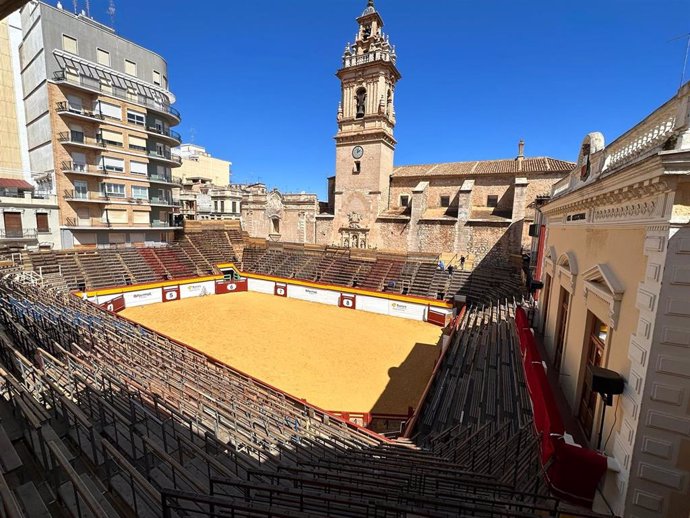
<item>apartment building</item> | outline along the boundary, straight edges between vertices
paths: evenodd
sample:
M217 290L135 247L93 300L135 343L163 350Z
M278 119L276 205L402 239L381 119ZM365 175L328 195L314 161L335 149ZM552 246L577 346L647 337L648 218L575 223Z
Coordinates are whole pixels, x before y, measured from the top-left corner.
M31 1L21 11L22 41L20 48L21 73L31 171L40 191L57 195L62 246L66 248L164 242L170 240L174 229L172 189L172 169L180 165L181 159L170 150L181 143L180 135L171 128L180 123L180 114L172 105L175 99L168 86L167 64L161 56L119 36L110 28L82 14L75 14L42 2Z
M227 185L219 186L213 184L211 178L189 176L180 182L174 191L173 198L179 205L178 211L181 219L188 220L219 220L240 219L243 190L243 185Z
M182 144L172 150L173 154L177 156L181 159L181 166L173 172L173 177L181 181L192 178L208 178L215 186L224 186L231 183L231 169L232 163L229 161L213 157L204 147L193 144Z

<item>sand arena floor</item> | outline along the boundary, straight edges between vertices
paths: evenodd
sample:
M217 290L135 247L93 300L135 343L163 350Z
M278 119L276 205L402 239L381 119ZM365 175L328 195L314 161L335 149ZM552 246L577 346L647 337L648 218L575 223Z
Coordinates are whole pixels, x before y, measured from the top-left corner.
M409 406L416 407L440 350L441 328L427 323L263 294L245 292L234 294L203 297L125 309L122 315L185 343L233 367L327 410L340 411L406 414Z

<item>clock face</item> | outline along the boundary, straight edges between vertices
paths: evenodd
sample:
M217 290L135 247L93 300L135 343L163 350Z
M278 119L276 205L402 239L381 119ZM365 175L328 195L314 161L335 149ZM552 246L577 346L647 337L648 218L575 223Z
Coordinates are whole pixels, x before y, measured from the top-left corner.
M353 158L358 159L359 159L363 156L364 152L363 148L361 146L357 146L353 148L352 153Z

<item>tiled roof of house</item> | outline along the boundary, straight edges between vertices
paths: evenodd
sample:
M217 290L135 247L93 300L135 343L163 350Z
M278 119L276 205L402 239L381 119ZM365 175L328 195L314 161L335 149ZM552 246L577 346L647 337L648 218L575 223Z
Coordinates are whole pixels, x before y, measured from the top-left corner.
M531 173L564 173L572 171L575 167L575 163L547 157L534 157L521 160L511 159L443 163L422 165L399 166L394 169L393 176L398 177L433 176L458 175L512 174Z

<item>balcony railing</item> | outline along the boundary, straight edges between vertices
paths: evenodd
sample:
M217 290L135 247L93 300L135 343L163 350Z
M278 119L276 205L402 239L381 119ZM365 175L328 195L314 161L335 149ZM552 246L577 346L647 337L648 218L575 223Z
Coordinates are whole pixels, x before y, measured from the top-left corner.
M149 200L150 204L154 205L173 206L171 207L178 206L178 202L169 199L158 197L150 197Z
M0 229L0 239L37 239L37 229Z
M165 152L161 153L156 150L148 150L147 154L150 158L157 159L162 159L172 161L178 164L182 164L182 158L169 152Z
M78 107L72 106L69 102L65 101L60 101L56 103L56 111L59 113L70 113L84 116L101 120L103 120L106 118L101 114L90 110L86 110L82 107Z
M100 218L79 218L67 217L65 221L66 226L73 227L96 228L108 228L112 226L109 222L105 222Z
M381 49L360 55L350 54L346 53L343 57L343 68L346 68L378 61L390 62L395 65L397 57L394 50L385 50Z
M53 78L55 82L67 83L72 84L103 93L110 96L134 103L171 115L180 121L181 117L179 111L168 104L162 103L150 98L137 93L132 93L122 88L112 85L103 85L99 80L89 77L80 75L78 79L67 75L63 69L55 72Z
M148 178L150 182L163 183L170 183L170 184L174 183L172 177L167 176L163 176L156 174L150 174Z
M65 199L71 200L94 201L104 203L110 203L110 197L102 193L98 192L89 191L85 192L72 190L64 190L63 195ZM123 197L116 197L116 199L121 200L126 199Z
M94 164L89 164L81 163L70 161L61 161L61 171L68 173L85 174L101 176L108 176L108 171Z
M154 126L147 126L147 131L161 135L169 137L181 143L181 135L177 132L171 129L158 128Z
M105 148L106 146L104 142L97 138L91 137L86 136L83 132L75 131L68 131L66 132L60 132L58 135L58 141L64 143L77 144L81 145L94 146L98 147Z

